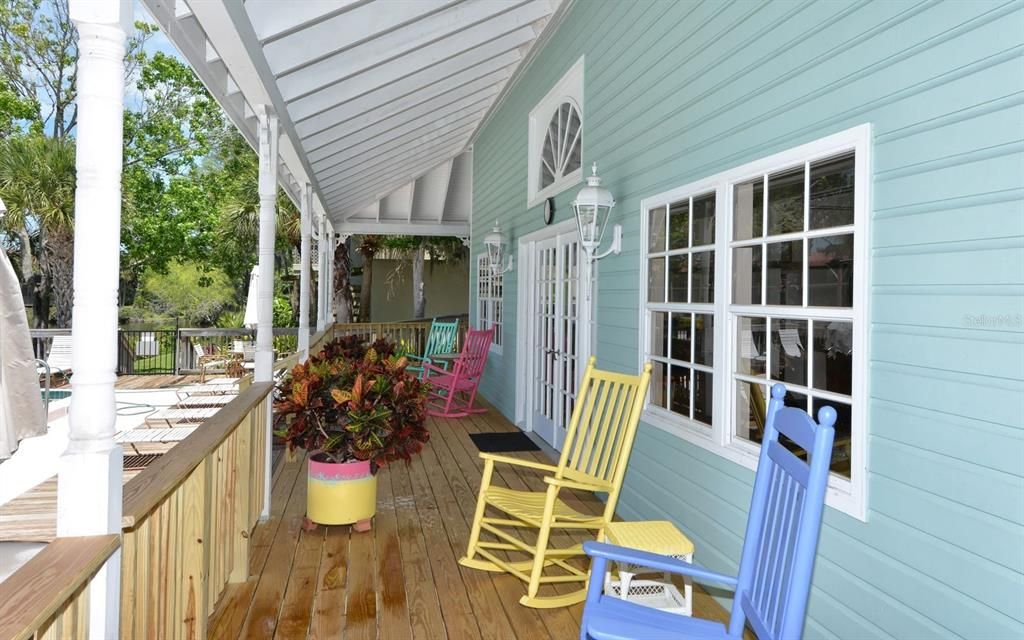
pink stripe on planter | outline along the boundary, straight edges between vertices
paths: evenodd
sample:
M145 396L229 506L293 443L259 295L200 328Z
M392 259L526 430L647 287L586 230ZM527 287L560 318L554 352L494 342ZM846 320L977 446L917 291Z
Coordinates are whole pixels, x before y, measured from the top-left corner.
M309 477L327 481L341 481L362 479L371 476L370 461L359 461L344 463L319 462L309 458Z

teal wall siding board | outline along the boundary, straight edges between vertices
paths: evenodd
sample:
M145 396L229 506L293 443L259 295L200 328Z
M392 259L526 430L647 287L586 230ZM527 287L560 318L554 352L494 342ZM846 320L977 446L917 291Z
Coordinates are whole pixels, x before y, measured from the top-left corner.
M527 208L528 113L578 59L585 55L583 165L598 161L601 175L617 200L612 222L623 226L623 252L600 262L595 305L598 366L636 372L639 353L640 199L864 123L872 124L873 197L870 228L868 455L868 521L827 509L806 627L810 638L1024 638L1024 2L940 2L680 2L577 0L478 134L474 144L473 256L483 253L482 238L498 219L512 241L543 227L540 207ZM698 561L720 571L736 570L753 478L752 471L649 425L641 424L620 505L620 515L632 519L672 518L695 540ZM520 281L519 267L505 275L503 353L491 356L481 390L511 420L517 403L516 349L526 336L516 314ZM556 195L556 223L569 219L577 184Z

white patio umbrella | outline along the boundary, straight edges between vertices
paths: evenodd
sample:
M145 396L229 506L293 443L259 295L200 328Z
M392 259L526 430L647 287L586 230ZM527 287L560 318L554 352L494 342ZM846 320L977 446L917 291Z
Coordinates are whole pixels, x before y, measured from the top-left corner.
M258 322L257 312L258 306L258 267L254 266L251 271L250 276L248 293L243 322L244 327L255 328Z
M18 278L5 252L0 248L0 461L10 457L22 439L45 434L47 429L36 366L30 336L28 323Z

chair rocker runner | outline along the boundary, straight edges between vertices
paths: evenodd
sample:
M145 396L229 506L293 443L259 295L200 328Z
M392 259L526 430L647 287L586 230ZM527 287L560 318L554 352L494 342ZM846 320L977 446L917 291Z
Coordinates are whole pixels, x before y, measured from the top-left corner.
M412 364L406 367L407 372L418 373L421 380L425 374L423 364L438 364L431 360L431 355L449 353L454 351L457 340L459 324L458 320L451 322L441 322L435 318L432 322L422 356L407 354L407 357ZM448 362L440 362L441 368L447 370Z
M447 418L462 417L475 413L484 413L487 409L475 408L474 404L479 384L483 374L494 332L494 327L487 330L468 330L462 351L449 371L427 362L423 363L424 379L432 385L427 402L427 415Z
M738 577L719 574L679 559L596 542L584 542L585 552L594 558L580 634L581 640L616 640L657 638L667 640L702 638L740 639L748 622L760 640L797 640L801 638L824 505L834 436L835 410L827 405L818 412L818 424L801 409L784 406L785 386L776 383L772 389L740 563ZM735 592L729 625L681 616L631 603L603 593L604 575L611 561L630 563L734 588ZM779 441L784 435L810 455L809 464Z
M651 365L647 363L639 377L595 369L595 358L591 356L581 382L560 458L557 466L488 453L479 454L485 462L474 521L470 535L467 554L459 562L466 567L512 574L528 584L527 594L519 600L525 607L544 608L566 606L583 601L586 595L585 586L573 592L552 596L538 596L541 585L583 583L587 581L587 571L567 562L570 558L584 555L580 544L564 548L552 548L549 544L552 533L561 531L590 532L598 539L613 517L651 376ZM515 465L548 472L546 492L517 491L491 484L495 463ZM558 496L566 489L607 493L607 501L601 514L593 515L577 512ZM509 532L512 527L537 529L536 543L532 546ZM533 557L522 561L505 561L496 552L526 553ZM488 506L504 513L501 518L485 516ZM553 566L564 571L558 575L544 575L544 568ZM480 540L482 531L493 535L497 541Z

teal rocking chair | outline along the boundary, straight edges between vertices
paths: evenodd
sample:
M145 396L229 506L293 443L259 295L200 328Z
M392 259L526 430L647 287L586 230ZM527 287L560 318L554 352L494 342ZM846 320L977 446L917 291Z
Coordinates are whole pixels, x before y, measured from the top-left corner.
M442 322L435 318L432 322L422 357L410 354L406 355L411 363L405 369L409 372L415 374L422 379L425 364L433 364L447 370L448 361L436 362L430 357L437 354L451 353L455 351L459 324L458 320L450 322Z

